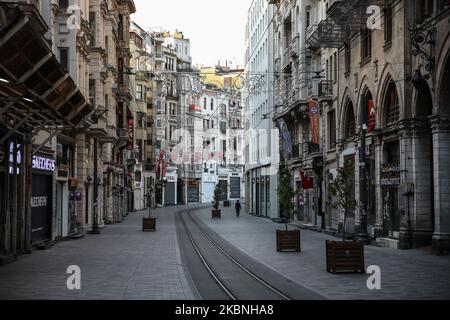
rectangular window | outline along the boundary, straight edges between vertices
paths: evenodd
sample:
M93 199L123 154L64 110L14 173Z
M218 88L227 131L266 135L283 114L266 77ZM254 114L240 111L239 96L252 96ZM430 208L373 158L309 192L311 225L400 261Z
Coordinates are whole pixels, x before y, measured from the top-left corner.
M362 29L360 34L361 36L361 61L363 61L371 57L371 34L371 30L370 30L366 28L364 29Z
M392 15L392 6L390 3L386 5L384 11L384 22L385 28L384 33L385 43L391 43L392 39L393 24L392 23L393 16Z
M328 145L330 149L334 149L336 146L336 115L335 110L331 110L333 111L328 112Z
M345 44L345 73L348 75L350 73L351 67L351 49L350 44L351 43L347 42Z
M210 107L212 111L213 109L214 111L214 99L211 99Z
M96 93L95 86L96 88L96 83L95 79L89 79L89 96L90 104L94 107L96 103Z
M141 85L136 85L136 99L138 100L142 100L143 98L143 86Z
M69 58L69 48L60 48L59 50L60 62L61 66L67 71L65 72L69 72L69 62L68 64Z

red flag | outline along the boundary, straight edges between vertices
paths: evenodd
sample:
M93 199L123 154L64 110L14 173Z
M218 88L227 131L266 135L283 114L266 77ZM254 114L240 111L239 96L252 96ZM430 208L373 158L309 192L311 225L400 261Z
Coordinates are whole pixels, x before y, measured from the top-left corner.
M300 171L301 175L301 178L303 190L313 189L314 187L314 180L312 177L306 176L305 172L304 171Z
M369 100L368 103L368 110L367 129L368 133L372 132L375 129L376 125L376 116L375 109L374 100Z

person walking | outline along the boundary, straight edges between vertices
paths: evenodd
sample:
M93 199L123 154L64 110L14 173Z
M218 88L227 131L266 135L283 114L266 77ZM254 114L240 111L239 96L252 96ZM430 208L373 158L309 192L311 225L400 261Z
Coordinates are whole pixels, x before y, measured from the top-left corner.
M238 199L236 205L235 203L235 208L237 217L239 217L241 209L241 205Z

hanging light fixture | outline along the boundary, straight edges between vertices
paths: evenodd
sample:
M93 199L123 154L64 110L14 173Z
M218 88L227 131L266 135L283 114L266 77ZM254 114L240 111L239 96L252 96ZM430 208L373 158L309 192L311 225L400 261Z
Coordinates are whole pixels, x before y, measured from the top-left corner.
M412 82L415 88L418 90L422 87L425 82L426 84L426 81L421 72L420 69L416 69L415 73L412 79Z

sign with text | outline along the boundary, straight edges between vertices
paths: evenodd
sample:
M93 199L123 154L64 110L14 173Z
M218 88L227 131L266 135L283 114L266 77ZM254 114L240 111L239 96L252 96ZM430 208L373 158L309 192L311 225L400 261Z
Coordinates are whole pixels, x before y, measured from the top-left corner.
M46 171L50 172L54 172L55 170L55 160L53 159L40 156L33 156L32 164L32 168L34 169Z

